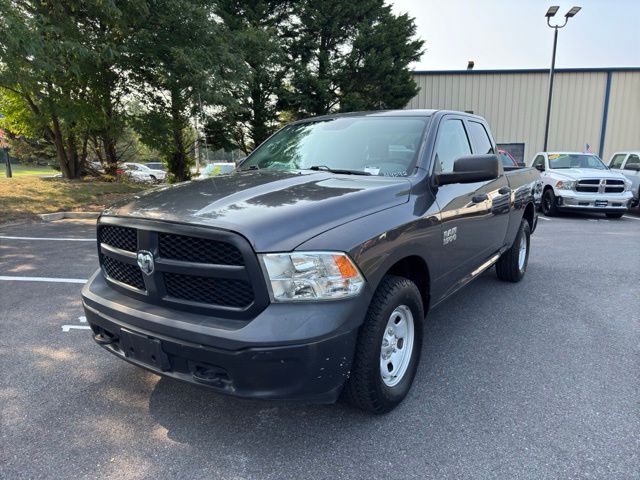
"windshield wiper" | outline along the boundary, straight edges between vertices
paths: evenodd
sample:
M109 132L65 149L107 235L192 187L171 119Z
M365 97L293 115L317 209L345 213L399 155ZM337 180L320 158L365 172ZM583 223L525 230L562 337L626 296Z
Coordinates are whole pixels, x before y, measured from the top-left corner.
M340 174L359 175L371 175L371 173L369 172L357 170L341 169L334 169L329 167L325 165L316 165L309 167L309 170L318 171L326 171L332 173Z
M251 165L245 168L240 169L240 171L258 170L259 170L259 167L256 165Z

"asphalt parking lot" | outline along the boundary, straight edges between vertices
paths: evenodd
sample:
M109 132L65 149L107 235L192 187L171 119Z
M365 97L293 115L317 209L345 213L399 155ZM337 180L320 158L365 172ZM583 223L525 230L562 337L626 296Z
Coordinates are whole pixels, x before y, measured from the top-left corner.
M206 389L155 376L119 360L95 345L83 321L78 282L92 274L97 264L94 227L90 221L65 221L0 227L0 401L2 412L0 434L0 478L222 478L226 479L425 478L639 478L640 467L640 215L629 215L618 221L585 215L542 219L533 238L528 274L520 284L502 284L491 270L428 315L421 363L412 391L401 406L386 416L370 416L344 405L322 406L242 400L219 395ZM58 241L51 238L75 238L81 241Z

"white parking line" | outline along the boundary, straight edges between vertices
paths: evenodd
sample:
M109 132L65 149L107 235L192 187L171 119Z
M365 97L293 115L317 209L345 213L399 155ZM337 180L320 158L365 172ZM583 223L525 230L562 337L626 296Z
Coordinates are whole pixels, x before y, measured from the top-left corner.
M23 240L46 241L64 241L87 242L96 242L95 238L91 239L81 238L67 238L45 237L26 237L4 236L0 236L0 239L15 240Z
M539 216L538 219L543 220L550 221L551 219L545 217Z
M625 218L636 220L640 220L640 218L632 217L627 215L623 215L624 219Z
M66 333L70 331L71 329L84 330L90 329L92 328L88 326L74 325L62 325L62 332Z
M83 284L87 282L87 279L62 278L44 277L35 277L13 276L0 276L0 281L14 281L37 282L65 283L72 283Z

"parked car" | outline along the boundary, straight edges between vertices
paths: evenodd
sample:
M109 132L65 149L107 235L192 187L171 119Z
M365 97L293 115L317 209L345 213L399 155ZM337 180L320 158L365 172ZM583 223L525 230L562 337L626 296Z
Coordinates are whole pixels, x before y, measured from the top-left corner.
M232 162L211 162L206 165L201 169L199 178L207 178L213 176L219 175L228 174L234 171L236 167L236 164Z
M632 151L630 152L620 152L614 153L609 162L609 168L613 170L619 171L632 183L631 188L634 198L631 206L638 206L640 203L640 151Z
M567 152L539 152L534 158L531 165L540 171L543 188L541 206L542 212L547 216L554 216L560 211L585 211L597 213L605 213L608 218L620 218L628 209L633 198L631 191L631 182L620 173L609 170L597 156L589 153Z
M162 170L160 171L166 172L166 168L163 162L146 162L144 165L153 170Z
M164 181L166 177L165 171L152 169L142 164L128 162L123 164L124 174L128 176L134 181L151 182L157 182Z
M100 266L82 290L83 305L96 342L116 356L159 374L206 386L227 394L246 397L333 402L342 394L356 406L375 413L388 412L402 401L412 384L421 353L425 313L494 265L500 280L520 282L527 269L531 235L538 223L531 191L540 174L533 168L504 171L484 118L451 111L407 110L326 116L291 123L262 144L231 174L177 185L136 197L130 203L106 209L97 222Z

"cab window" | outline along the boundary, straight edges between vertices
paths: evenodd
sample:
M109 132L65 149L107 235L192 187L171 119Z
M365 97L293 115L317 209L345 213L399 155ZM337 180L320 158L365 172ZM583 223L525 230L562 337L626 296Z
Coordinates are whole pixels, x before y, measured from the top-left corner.
M442 122L439 129L435 152L436 171L444 173L452 172L454 163L458 158L471 154L471 149L467 135L462 120L456 119L450 119Z
M486 154L491 154L495 153L489 136L485 128L481 123L473 121L468 121L469 135L473 147L474 153L479 155Z
M625 169L632 167L630 166L634 166L634 170L637 170L640 165L640 157L637 155L630 155L625 165Z
M611 160L608 166L612 169L620 169L623 163L626 156L626 154L616 154Z

